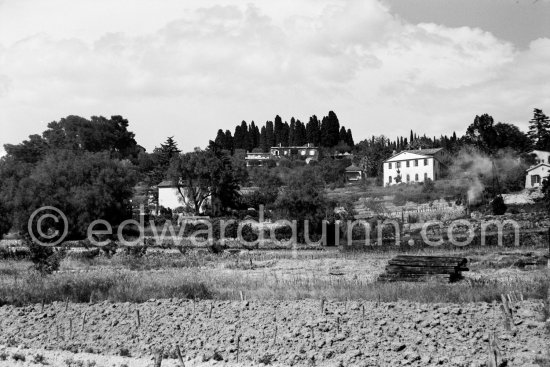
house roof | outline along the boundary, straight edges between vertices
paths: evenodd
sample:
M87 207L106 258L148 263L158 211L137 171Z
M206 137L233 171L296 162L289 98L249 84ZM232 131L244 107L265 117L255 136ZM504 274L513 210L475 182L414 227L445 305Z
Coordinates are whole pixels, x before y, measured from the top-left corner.
M527 169L526 172L529 172L542 166L549 167L550 167L550 164L546 163L540 163Z
M159 188L167 188L176 187L176 186L173 181L169 180L164 180L166 181L163 181L156 186Z
M362 171L361 168L358 167L352 164L353 165L348 166L346 169L346 171Z
M432 148L430 149L407 150L404 150L400 152L393 155L385 161L388 161L401 154L405 153L409 153L426 156L432 156L439 152L443 150L443 148Z

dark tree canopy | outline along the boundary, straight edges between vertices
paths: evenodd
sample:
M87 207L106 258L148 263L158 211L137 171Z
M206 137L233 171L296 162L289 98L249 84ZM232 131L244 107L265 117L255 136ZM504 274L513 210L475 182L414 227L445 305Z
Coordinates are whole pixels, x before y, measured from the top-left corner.
M135 160L143 149L136 143L134 134L128 130L128 121L120 116L113 116L109 119L101 116L93 116L90 120L77 116L69 116L48 124L48 128L41 135L31 135L28 140L16 145L8 144L4 146L7 153L18 160L30 163L37 163L48 151L55 150L82 151L93 152L109 152L111 157L119 159L130 159Z
M19 144L5 144L6 156L0 160L0 194L1 210L7 211L11 214L10 227L26 233L28 216L37 208L50 205L62 210L68 219L70 235L74 237L83 237L90 222L97 219L104 219L115 225L131 215L130 201L137 178L137 169L132 162L139 162L138 158L145 151L136 143L133 133L128 130L128 121L119 116L113 116L109 119L102 117L93 117L89 120L78 116L69 116L58 121L50 123L42 135L31 135L29 139Z

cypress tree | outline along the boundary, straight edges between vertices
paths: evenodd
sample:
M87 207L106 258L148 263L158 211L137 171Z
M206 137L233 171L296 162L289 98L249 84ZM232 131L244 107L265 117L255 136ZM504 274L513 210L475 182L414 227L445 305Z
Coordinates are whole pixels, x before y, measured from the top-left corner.
M262 152L268 152L268 146L266 136L266 128L264 125L261 129L259 141L259 148L260 148Z
M297 145L296 142L296 122L293 116L291 119L291 121L289 126L288 143L290 146L294 146Z
M240 125L238 125L235 127L235 131L233 137L233 141L234 149L243 149L244 145L244 139L242 129Z
M307 122L306 131L306 137L307 143L310 143L316 146L320 146L320 124L316 116L314 115L312 116L311 116L308 123Z
M354 142L352 134L351 129L348 129L347 132L347 142L346 142L350 147L354 147Z
M284 145L282 140L283 136L282 137L283 131L283 125L281 117L277 115L275 118L274 125L275 146L279 146L279 144Z
M266 128L266 145L268 149L275 146L276 145L275 143L274 126L272 121L267 121L265 126Z
M231 152L232 155L234 150L233 143L233 138L230 131L228 130L225 131L224 149L225 149Z
M296 121L295 136L295 145L300 146L306 145L307 144L306 129L305 125L299 120Z

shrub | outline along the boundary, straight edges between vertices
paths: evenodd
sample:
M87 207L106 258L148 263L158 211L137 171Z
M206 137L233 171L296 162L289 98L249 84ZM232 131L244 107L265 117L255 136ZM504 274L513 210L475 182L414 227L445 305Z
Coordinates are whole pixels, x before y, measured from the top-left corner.
M51 247L46 246L37 244L32 241L27 237L24 241L28 248L30 253L30 259L36 269L42 274L50 274L58 270L61 262L66 254L66 249L55 250Z
M26 359L25 355L24 355L20 353L16 353L12 355L12 359L16 361L20 361L25 362L26 360Z
M33 359L33 363L36 364L47 364L47 363L44 356L40 354L36 354Z
M422 192L426 193L430 193L435 191L435 185L433 181L431 179L427 178L424 182L423 185Z
M392 203L397 206L402 206L406 204L407 199L406 198L403 194L398 192L394 196Z

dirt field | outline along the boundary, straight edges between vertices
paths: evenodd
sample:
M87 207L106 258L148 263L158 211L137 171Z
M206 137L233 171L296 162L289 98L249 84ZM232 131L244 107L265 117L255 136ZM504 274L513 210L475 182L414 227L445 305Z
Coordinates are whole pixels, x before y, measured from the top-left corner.
M20 307L5 305L0 308L0 366L47 364L51 366L153 366L153 358L162 347L165 359L161 366L179 366L175 345L180 346L186 366L256 366L269 364L276 366L437 366L484 366L488 355L489 335L495 333L502 360L509 366L548 366L550 359L550 326L545 322L544 287L548 288L550 274L543 263L546 248L512 249L487 248L482 250L460 249L449 254L468 257L470 271L465 273L466 279L456 284L440 284L376 283L377 276L382 273L393 253L344 253L336 251L300 252L296 258L292 252L243 252L233 255L189 254L185 259L177 252L153 251L138 259L117 255L109 259L100 257L87 262L70 256L62 262L61 271L44 280L27 277L29 262L3 263L0 269L0 284L5 296L31 286L29 282L45 281L34 286L33 291L59 292L58 299L65 293L73 300L72 282L82 291L81 281L88 279L87 288L108 278L118 287L116 292L107 293L91 302L68 302L34 303ZM166 297L136 302L121 302L116 299L140 299L145 291L149 294L179 294L172 284L191 279L206 286L210 299L200 300ZM513 324L511 330L505 329L499 294L512 292L526 300L513 302ZM116 283L117 276L124 280L135 279L132 283Z
M456 305L452 304L380 303L352 301L348 302L326 302L322 312L320 301L213 301L152 300L142 304L104 302L92 305L72 304L54 303L41 310L41 304L18 308L10 306L0 308L1 344L15 346L30 359L37 353L33 348L39 348L106 355L123 355L143 358L135 364L140 365L162 347L168 359L166 366L175 365L175 344L180 345L186 360L195 362L217 358L232 363L239 361L247 365L269 360L287 365L332 365L392 366L401 365L424 366L435 365L458 366L482 365L486 357L489 333L495 332L503 356L514 366L523 366L548 357L549 336L542 318L540 302L526 301L514 303L514 324L511 331L505 330L500 305L483 303ZM121 365L125 361L105 359L102 363ZM77 355L67 358L91 360L91 355ZM14 350L5 351L12 358Z

